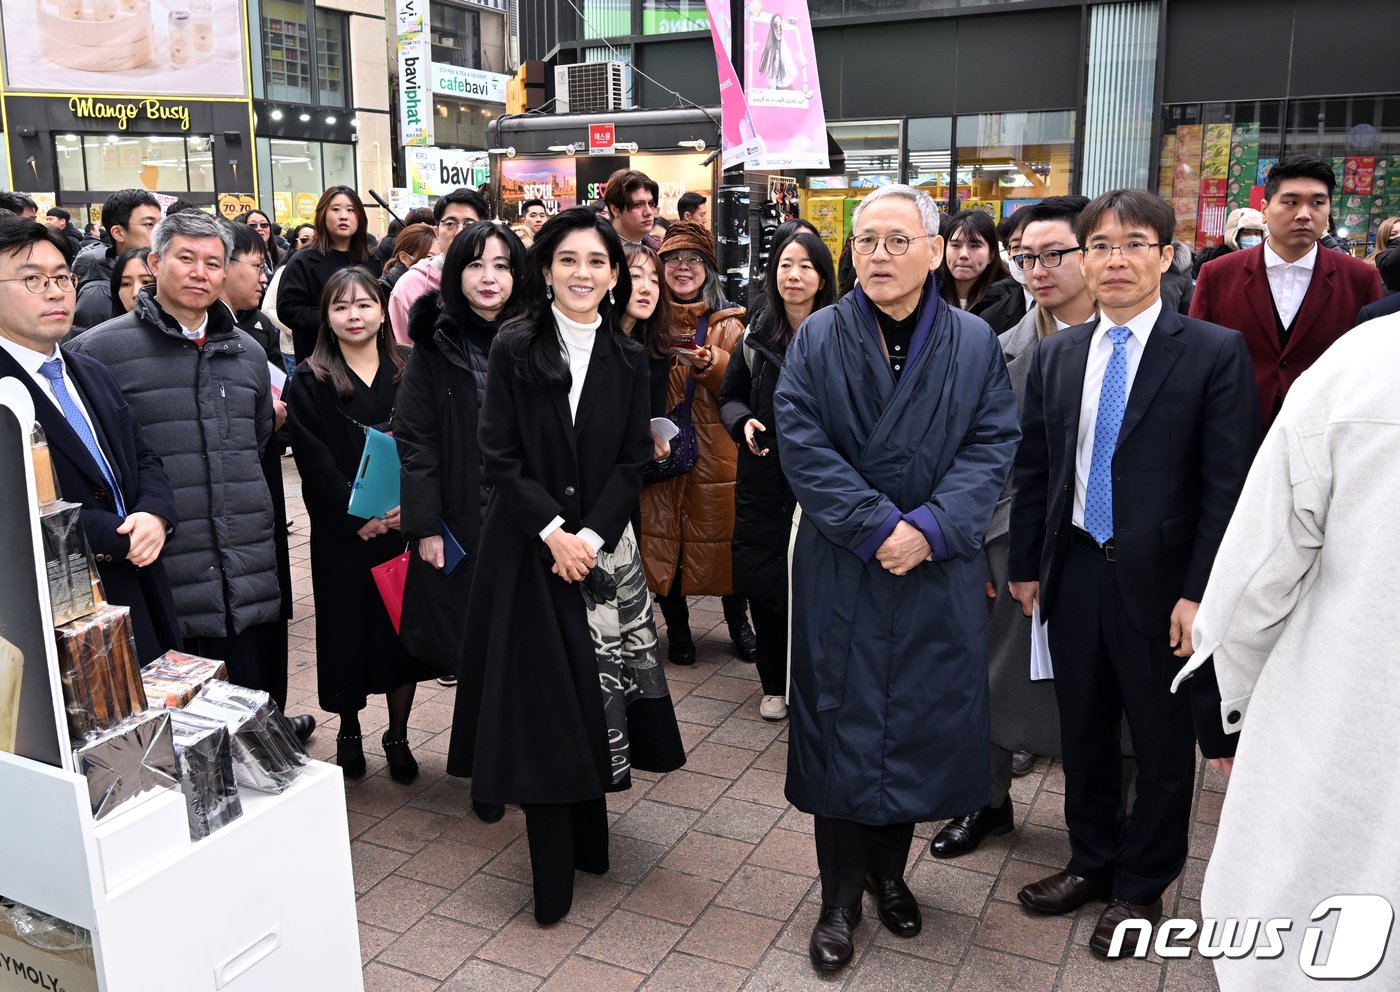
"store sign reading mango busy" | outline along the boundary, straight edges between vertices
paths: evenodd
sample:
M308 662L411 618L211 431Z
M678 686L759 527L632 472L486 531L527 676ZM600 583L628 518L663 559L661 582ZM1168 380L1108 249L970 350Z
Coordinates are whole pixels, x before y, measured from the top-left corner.
M126 131L129 123L136 120L142 120L161 123L177 123L184 132L190 130L190 108L186 105L175 104L155 99L116 101L74 96L67 101L69 109L77 119L116 120L118 130Z

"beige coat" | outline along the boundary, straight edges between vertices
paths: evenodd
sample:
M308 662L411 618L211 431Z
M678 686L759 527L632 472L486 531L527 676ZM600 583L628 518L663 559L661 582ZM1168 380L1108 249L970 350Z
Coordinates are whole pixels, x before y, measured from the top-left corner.
M1213 654L1221 690L1223 726L1242 733L1201 898L1204 918L1291 918L1294 928L1283 935L1287 950L1274 961L1218 959L1216 969L1223 992L1315 992L1328 984L1368 990L1400 989L1400 942L1392 935L1388 956L1371 976L1356 982L1317 982L1305 976L1297 962L1307 928L1347 931L1336 913L1320 924L1309 920L1318 903L1338 894L1380 894L1400 910L1400 790L1393 777L1400 746L1400 600L1392 585L1400 550L1400 314L1371 322L1341 338L1295 385L1256 459L1218 554L1194 629L1195 653L1188 670Z

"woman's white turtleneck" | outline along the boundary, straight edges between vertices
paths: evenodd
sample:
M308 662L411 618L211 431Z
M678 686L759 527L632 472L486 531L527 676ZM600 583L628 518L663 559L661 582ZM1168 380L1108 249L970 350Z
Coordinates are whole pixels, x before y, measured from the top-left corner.
M571 378L568 400L572 417L576 417L579 401L586 377L597 332L602 322L601 315L588 324L578 323L567 316L553 303L551 308L559 335L563 356L570 370Z

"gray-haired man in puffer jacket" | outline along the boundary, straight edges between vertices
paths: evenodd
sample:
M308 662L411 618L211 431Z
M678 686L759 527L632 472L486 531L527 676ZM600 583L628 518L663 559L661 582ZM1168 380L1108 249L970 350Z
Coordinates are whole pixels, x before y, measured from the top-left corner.
M234 325L233 314L220 299L232 242L213 217L200 211L185 211L166 217L154 230L148 263L158 282L141 290L130 313L96 326L73 342L72 349L102 361L114 373L151 446L161 455L170 478L181 523L165 549L164 560L173 589L185 650L227 662L231 682L268 692L285 707L287 685L285 656L277 663L261 650L263 625L279 623L280 595L272 533L273 512L260 458L273 433L274 417L268 365L263 349ZM308 736L315 722L310 716L292 718L299 735Z

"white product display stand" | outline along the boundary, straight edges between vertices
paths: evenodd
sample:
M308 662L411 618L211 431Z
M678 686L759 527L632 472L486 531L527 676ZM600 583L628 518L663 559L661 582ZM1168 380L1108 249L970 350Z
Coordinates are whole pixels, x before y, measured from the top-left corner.
M0 752L0 795L11 797L0 823L0 891L7 897L92 931L101 992L304 992L309 989L363 992L343 780L339 768L313 761L285 793L274 797L242 789L243 817L198 842L189 839L183 796L166 791L95 824L91 815L86 780L81 776Z
M91 931L99 992L364 992L342 772L333 765L312 761L282 795L270 795L240 788L243 816L202 840L190 840L184 797L175 789L152 793L94 822L86 779L79 773L0 751L0 895ZM34 420L29 398L13 379L0 382L0 404L14 411L21 425ZM26 514L5 507L10 525L25 526ZM30 506L34 505L33 469L24 458ZM57 685L57 666L49 644L50 678ZM47 587L40 583L40 610L48 611ZM21 466L2 465L0 471L13 472ZM27 526L36 531L32 508Z

